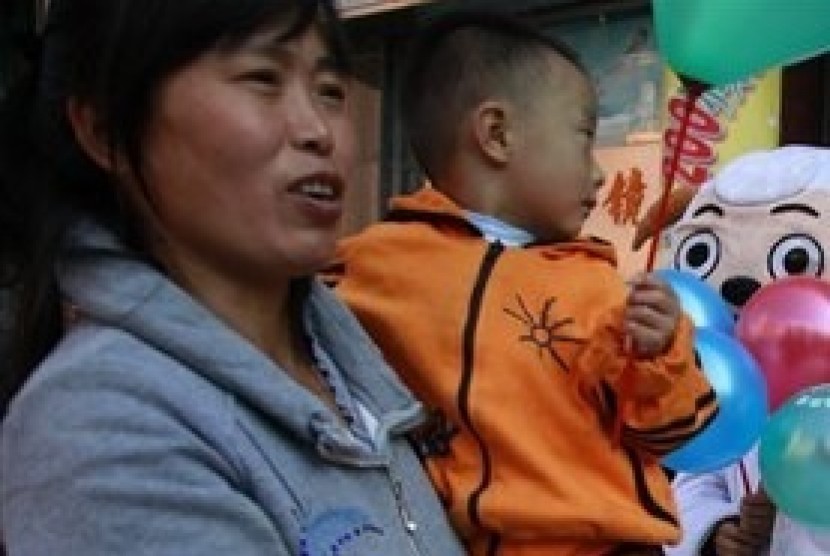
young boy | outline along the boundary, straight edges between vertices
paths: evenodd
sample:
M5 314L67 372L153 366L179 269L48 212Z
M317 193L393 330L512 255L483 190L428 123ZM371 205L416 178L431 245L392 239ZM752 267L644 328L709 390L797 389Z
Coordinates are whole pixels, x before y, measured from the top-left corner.
M603 177L592 156L597 101L589 79L569 49L525 26L501 16L470 13L445 17L426 32L409 75L403 107L415 151L433 186L394 201L390 219L343 243L338 288L406 382L438 416L420 440L431 475L453 521L473 555L576 556L620 554L660 554L659 544L675 542L681 537L670 488L657 459L694 435L716 411L715 397L694 362L691 327L668 288L650 276L637 277L630 291L615 270L613 250L605 243L576 238L594 204ZM616 412L621 410L621 443L613 435Z

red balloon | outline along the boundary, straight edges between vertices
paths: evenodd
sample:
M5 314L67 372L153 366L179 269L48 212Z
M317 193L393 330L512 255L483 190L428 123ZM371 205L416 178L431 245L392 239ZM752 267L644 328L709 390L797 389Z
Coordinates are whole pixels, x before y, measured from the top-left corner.
M756 292L742 309L736 329L736 335L755 358L767 381L771 411L777 409L791 396L808 387L830 382L830 283L811 277L791 277L772 282Z

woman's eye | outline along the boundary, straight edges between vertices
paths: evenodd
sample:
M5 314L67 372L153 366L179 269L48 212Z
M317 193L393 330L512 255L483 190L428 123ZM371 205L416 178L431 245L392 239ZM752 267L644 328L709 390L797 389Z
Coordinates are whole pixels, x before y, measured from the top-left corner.
M318 90L321 97L339 103L345 101L347 95L345 86L338 83L327 83L320 86Z
M256 70L245 73L242 77L242 80L262 85L275 86L280 84L281 78L278 72L274 70L264 69L262 70Z

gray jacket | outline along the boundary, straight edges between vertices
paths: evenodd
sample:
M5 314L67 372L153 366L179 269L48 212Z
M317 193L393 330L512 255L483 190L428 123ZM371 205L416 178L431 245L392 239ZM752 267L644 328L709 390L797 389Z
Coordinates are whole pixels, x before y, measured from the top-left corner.
M422 410L384 364L377 350L350 315L321 284L313 283L304 308L306 328L339 368L352 396L380 421L375 437L354 435L316 398L294 382L262 354L159 273L131 256L103 231L86 226L58 272L64 296L79 309L81 317L13 401L0 436L0 526L10 556L176 556L201 555L258 556L271 555L452 556L464 553L403 434L418 423Z

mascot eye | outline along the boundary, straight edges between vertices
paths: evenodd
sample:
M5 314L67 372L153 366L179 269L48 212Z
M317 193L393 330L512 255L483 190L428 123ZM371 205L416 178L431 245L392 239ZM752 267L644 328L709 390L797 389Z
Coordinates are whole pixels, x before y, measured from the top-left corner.
M706 279L718 265L720 257L720 243L718 237L712 232L708 230L701 230L690 235L683 240L675 254L674 265L676 269L693 274L702 279Z
M768 259L769 272L773 279L796 275L821 276L824 269L824 251L820 243L811 236L803 234L793 234L781 238L771 249Z

